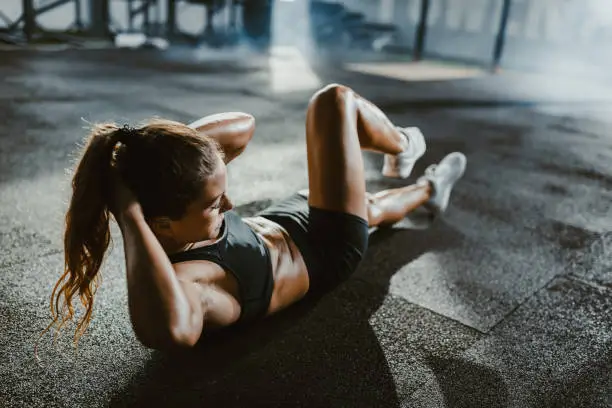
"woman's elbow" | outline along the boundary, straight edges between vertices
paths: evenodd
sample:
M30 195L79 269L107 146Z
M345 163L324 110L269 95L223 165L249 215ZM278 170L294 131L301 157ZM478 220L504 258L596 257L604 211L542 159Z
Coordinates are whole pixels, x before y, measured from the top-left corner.
M178 351L193 348L197 343L201 335L201 330L196 332L196 330L188 330L180 328L170 328L162 333L158 333L154 335L145 335L136 333L136 338L144 347L160 351Z
M200 339L202 332L202 328L184 329L176 329L170 330L170 340L172 348L178 348L182 349L194 347Z

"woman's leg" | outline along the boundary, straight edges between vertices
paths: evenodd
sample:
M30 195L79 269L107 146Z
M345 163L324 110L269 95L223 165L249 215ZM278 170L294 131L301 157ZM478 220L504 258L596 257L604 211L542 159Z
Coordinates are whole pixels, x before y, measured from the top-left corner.
M394 224L405 218L408 214L428 201L431 197L432 189L430 183L420 183L400 188L387 190L372 194L367 193L368 227L389 226Z
M367 210L368 227L390 226L400 221L413 211L427 202L431 198L432 190L430 183L421 183L399 188L385 190L375 193L365 193L366 197L365 203ZM300 194L308 198L309 194L309 189L299 191Z
M368 194L368 223L369 227L391 225L401 220L412 211L422 205L435 216L444 213L449 203L450 195L456 183L464 174L467 162L465 155L459 152L452 152L444 157L439 163L431 165L426 169L424 174L417 180L417 184L405 187L383 191L373 195Z
M366 197L363 162L361 148L389 154L399 154L407 148L407 141L380 109L348 88L340 85L332 84L318 91L311 99L307 113L306 128L309 186L309 204L313 207L326 210L339 211L356 215L368 221L368 207Z

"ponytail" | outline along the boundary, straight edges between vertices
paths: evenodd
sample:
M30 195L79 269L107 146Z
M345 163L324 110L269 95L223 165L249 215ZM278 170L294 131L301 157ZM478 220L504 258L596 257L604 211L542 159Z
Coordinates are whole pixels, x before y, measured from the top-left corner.
M75 332L74 339L75 347L90 322L94 301L94 296L99 285L99 271L111 239L109 224L109 183L111 171L111 160L117 140L118 128L113 124L96 125L89 136L72 180L72 196L66 218L64 237L64 252L65 256L64 273L56 283L51 296L50 307L53 320L43 333L57 324L57 333L69 321L73 319L75 314L72 302L77 293L81 303L85 309L85 314L79 319Z

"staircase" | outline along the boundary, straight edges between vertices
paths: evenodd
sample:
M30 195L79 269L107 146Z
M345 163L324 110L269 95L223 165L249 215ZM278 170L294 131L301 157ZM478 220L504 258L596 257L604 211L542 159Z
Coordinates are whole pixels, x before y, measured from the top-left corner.
M349 10L340 2L314 1L310 1L310 16L311 32L317 46L323 49L332 49L339 48L344 49L381 50L392 41L397 32L397 26L390 24L368 22L366 14Z

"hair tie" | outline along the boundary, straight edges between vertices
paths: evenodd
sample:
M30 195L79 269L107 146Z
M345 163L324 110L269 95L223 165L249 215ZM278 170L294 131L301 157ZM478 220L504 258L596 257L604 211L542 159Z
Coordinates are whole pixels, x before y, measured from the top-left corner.
M123 144L127 144L136 137L138 133L138 129L132 127L127 124L124 124L122 128L121 126L117 131L117 140Z

